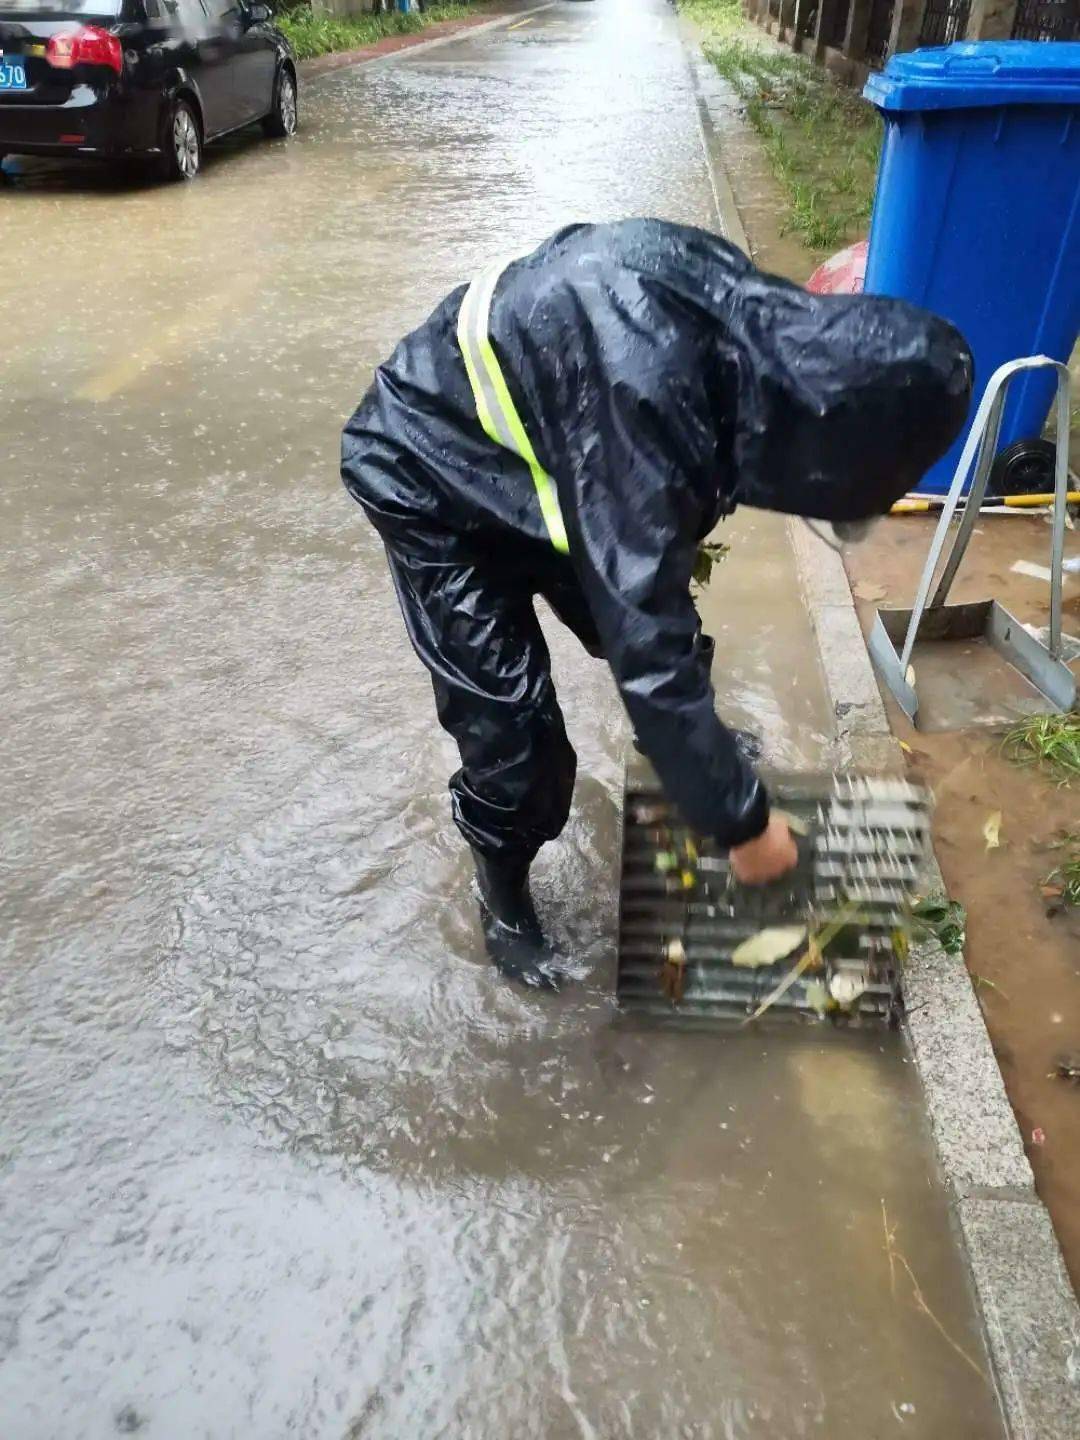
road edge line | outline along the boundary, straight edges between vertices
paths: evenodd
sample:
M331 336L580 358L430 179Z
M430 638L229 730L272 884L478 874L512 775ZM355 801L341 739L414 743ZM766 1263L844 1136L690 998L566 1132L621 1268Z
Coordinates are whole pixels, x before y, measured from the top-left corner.
M695 99L699 132L708 176L722 236L736 245L749 257L751 253L750 245L723 157L717 126L709 101L712 81L721 79L704 58L697 43L684 26L679 26Z
M907 1037L921 1086L959 1248L974 1295L1009 1440L1073 1440L1080 1431L1080 1311L1048 1211L1038 1197L1017 1122L963 956L948 956L933 942L915 945L903 981ZM793 517L787 528L837 729L835 764L869 770L904 770L903 756L889 723L841 557ZM714 107L729 99L722 79L703 56L697 38L684 25L682 35L698 108L703 152L722 235L752 254L723 155ZM926 868L927 889L944 889L936 856Z

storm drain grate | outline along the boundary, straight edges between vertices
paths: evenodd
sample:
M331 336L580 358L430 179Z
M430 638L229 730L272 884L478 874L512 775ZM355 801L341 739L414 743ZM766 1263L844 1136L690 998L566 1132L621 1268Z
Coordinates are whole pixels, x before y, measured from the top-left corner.
M718 848L685 829L652 776L638 766L639 777L626 779L616 990L624 1008L670 1018L743 1018L753 1013L791 973L799 955L751 968L732 962L735 948L766 928L806 925L808 935L828 938L810 964L769 1009L778 1014L893 1021L899 1013L899 958L903 953L909 902L918 883L931 834L927 792L898 777L766 776L774 806L788 813L801 830L799 868L777 885L754 889L737 884ZM663 988L673 958L680 971L676 999Z

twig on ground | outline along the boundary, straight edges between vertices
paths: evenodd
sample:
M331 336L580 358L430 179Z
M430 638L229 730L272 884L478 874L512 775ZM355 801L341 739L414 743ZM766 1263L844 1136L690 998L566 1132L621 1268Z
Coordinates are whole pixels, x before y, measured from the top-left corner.
M894 1233L890 1230L884 1197L882 1197L881 1204L886 1250L889 1264L890 1284L890 1293L895 1299L895 1267L893 1249Z
M895 1230L889 1227L884 1199L881 1199L886 1251L890 1272L890 1288L895 1297L895 1267L898 1262L907 1275L912 1286L912 1298L917 1310L926 1317L953 1351L985 1382L988 1378L980 1365L951 1335L927 1302L912 1267L903 1253L896 1244Z

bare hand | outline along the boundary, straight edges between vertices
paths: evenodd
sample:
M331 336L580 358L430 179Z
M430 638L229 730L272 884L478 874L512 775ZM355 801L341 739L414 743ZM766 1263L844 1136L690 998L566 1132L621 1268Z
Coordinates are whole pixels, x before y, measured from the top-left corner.
M769 818L766 829L758 837L730 849L729 856L731 869L737 881L747 885L761 885L777 879L795 867L798 861L797 846L786 821L774 815Z

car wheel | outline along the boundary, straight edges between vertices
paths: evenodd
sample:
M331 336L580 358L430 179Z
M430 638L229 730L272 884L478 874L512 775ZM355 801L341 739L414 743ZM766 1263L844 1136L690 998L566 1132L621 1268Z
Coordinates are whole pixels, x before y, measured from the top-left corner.
M291 71L287 67L283 66L279 69L275 85L272 109L262 122L265 133L272 138L287 138L295 135L298 125L298 102L296 82Z
M198 118L189 102L181 99L175 101L170 112L163 142L162 169L165 180L181 182L194 180L200 172L202 156L202 140Z

